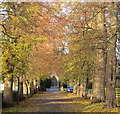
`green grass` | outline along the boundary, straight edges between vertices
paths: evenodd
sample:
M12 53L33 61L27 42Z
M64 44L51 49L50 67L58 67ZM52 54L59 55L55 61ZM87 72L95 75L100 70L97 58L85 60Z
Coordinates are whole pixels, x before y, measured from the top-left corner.
M85 111L83 112L119 112L119 108L104 108L105 103L92 103L94 104L89 104L89 105L85 107Z

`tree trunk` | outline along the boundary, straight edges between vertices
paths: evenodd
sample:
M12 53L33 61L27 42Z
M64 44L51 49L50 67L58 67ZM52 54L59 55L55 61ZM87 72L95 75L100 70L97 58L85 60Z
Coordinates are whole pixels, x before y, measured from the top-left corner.
M118 5L117 10L118 8L117 17L117 26L118 24L117 33L117 37L118 41L117 44L118 42L117 49L119 50L117 50L119 54L120 54L120 17L119 19L120 15L120 2L118 2ZM117 59L119 60L117 60L118 64L118 68L117 71L118 69L117 74L120 75L120 55L119 55ZM116 99L118 103L117 102L117 106L120 106L120 98L118 98ZM117 53L117 55L118 55L118 54Z
M27 91L27 97L29 97L30 93L30 83L27 79L26 83Z
M116 107L116 103L115 92L115 78L116 70L115 66L116 66L115 54L112 53L112 57L110 57L111 53L108 54L110 54L108 60L107 69L106 84L106 104L107 108L111 108ZM111 49L110 52L112 51Z
M93 87L93 97L92 102L101 102L105 101L105 85L104 70L104 57L103 50L101 49L97 49L96 52L96 57L97 55L96 59L95 72L94 80L93 85L92 89Z
M117 17L116 19L117 13L117 12L114 8L113 10L113 5L115 9L116 6L112 3L109 7L110 13L111 11L110 16L111 21L110 24L110 28L111 34L113 37L113 38L109 40L108 51L107 65L107 69L106 82L106 104L107 108L111 108L116 107L116 103L115 90L115 83L116 67L116 47L117 35L114 36L112 35L116 33L117 25L116 27L117 23L116 24L117 20Z
M81 80L80 85L80 97L85 97L86 91L86 80Z
M4 93L3 97L4 107L14 106L13 105L12 92L11 85L12 87L12 78L13 77L9 76L5 78L4 81Z
M34 89L34 93L37 93L37 83L35 79L33 82Z
M34 93L34 89L33 80L30 84L30 91L31 97Z
M38 89L40 92L40 78L38 81Z
M36 80L36 87L38 93L39 90L39 80Z
M63 91L63 84L62 81L60 85L62 86L60 86L60 90Z
M19 93L20 87L19 89L20 85L20 80L18 76L18 89L17 93L18 91L17 96L17 104L19 104Z
M20 76L20 80L19 89L19 99L20 101L24 99L23 92L23 78L24 77Z
M96 45L95 54L96 55L95 58L95 67L94 65L95 69L94 80L92 88L93 92L92 102L101 102L105 101L105 56L104 52L105 54L104 47L104 43L102 46L101 43L102 41L103 43L106 38L104 34L105 34L105 30L104 25L105 25L104 20L104 12L102 12L103 10L96 16L98 30L99 30L102 35L102 39L98 39L98 43L97 41L98 44Z
M80 94L80 80L78 78L77 83L77 96L81 95Z
M27 97L27 87L26 80L24 78L23 85L23 94L24 98Z
M85 95L85 99L87 99L87 93L88 95L87 89L88 91L88 86L89 80L88 75L87 73L86 84Z
M14 80L13 83L13 91L16 91L16 84L17 86L16 82L18 81Z
M73 94L77 94L77 82L75 78L74 83L74 85Z

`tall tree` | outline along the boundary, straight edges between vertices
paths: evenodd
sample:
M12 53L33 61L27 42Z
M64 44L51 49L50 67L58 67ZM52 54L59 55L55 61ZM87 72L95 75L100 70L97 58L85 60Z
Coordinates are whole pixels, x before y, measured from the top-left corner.
M116 59L117 61L116 54L116 49L117 33L117 10L118 12L117 5L119 3L111 3L108 5L109 13L109 17L110 21L107 29L107 33L109 34L108 40L109 40L108 48L107 57L107 67L106 82L106 104L108 108L116 107L115 89L115 83L116 67Z

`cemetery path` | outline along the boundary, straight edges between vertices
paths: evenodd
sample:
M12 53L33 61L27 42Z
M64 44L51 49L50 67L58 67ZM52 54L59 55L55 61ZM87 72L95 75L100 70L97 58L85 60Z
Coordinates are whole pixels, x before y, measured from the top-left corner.
M23 101L21 101L19 105L15 105L15 107L7 108L3 109L3 112L80 112L84 110L85 106L82 104L77 103L73 98L70 94L71 94L73 93L68 93L59 91L56 91L52 92L43 92L42 94L39 92L32 97Z
M26 100L20 101L21 102L17 105L16 103L14 106L15 107L3 108L2 112L6 114L6 112L119 112L120 114L120 109L118 108L106 109L108 108L103 108L105 104L106 103L93 103L92 105L89 99L89 97L86 101L84 98L80 98L76 96L71 93L64 92L58 91L54 88L51 88L51 89L43 93L39 92L38 93L33 95L33 97L25 99ZM53 90L55 91L52 91Z

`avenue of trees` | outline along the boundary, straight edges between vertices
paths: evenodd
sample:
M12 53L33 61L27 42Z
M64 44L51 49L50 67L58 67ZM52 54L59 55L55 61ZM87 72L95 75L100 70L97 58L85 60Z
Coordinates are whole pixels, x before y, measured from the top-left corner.
M82 4L78 3L74 3L73 8L74 10L71 11L70 16L70 22L68 26L67 27L69 28L67 32L68 36L68 45L69 53L65 54L62 58L63 63L63 67L61 75L65 74L64 75L64 76L70 83L74 83L74 93L80 96L81 97L86 97L88 84L92 83L93 96L92 101L93 103L98 102L104 102L106 103L106 107L110 108L111 107L116 107L115 88L115 76L117 73L117 66L118 52L117 48L119 44L119 3L114 3L110 2L112 3L84 3Z
M100 2L96 3L84 2L68 2L63 3L55 2L56 3L48 2L30 2L26 3L22 2L3 2L1 6L1 15L2 20L0 24L2 28L2 40L1 44L2 50L2 79L4 83L4 92L3 99L5 106L13 106L12 91L13 85L13 81L18 87L18 102L25 97L29 97L29 94L33 95L40 87L40 81L46 79L50 79L49 75L53 72L57 73L61 81L61 86L67 79L67 83L74 85L74 93L81 97L87 97L87 90L88 86L92 85L93 94L92 103L101 102L105 102L107 108L116 107L115 86L115 75L118 74L118 66L117 62L119 57L119 48L120 16L120 4L117 2Z

